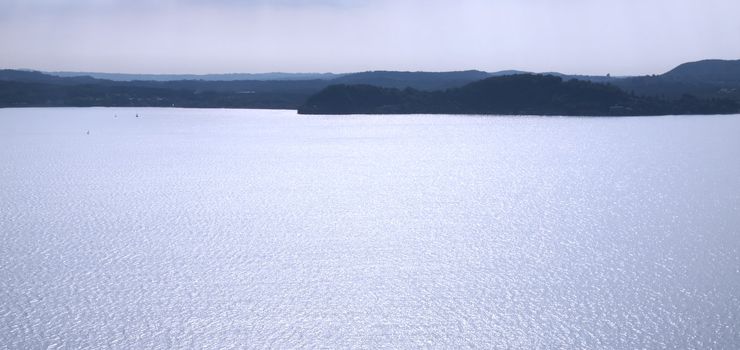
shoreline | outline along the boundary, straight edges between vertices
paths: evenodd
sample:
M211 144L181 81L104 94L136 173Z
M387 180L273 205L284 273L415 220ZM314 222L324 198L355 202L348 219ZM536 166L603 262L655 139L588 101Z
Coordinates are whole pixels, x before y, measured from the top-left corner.
M532 117L555 118L626 118L659 117L684 116L727 116L740 115L740 112L734 113L709 114L707 113L685 114L624 115L575 115L553 114L509 114L445 113L347 113L343 114L333 113L322 114L318 113L301 113L295 109L273 108L244 108L222 107L181 107L143 106L24 106L20 107L12 106L8 107L0 107L0 110L23 109L131 109L172 109L195 110L255 110L276 111L295 112L297 116L421 116L425 115L430 116L460 116L483 117Z

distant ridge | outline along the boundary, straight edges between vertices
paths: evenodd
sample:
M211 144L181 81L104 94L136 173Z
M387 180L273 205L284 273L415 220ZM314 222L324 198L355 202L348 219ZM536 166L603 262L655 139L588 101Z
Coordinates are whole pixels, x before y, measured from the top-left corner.
M740 106L737 102L726 99L700 99L685 95L676 101L630 94L612 85L573 79L567 80L551 75L521 74L491 77L456 88L439 91L404 90L366 85L333 85L310 97L297 111L301 114L478 114L501 115L550 115L573 116L628 116L682 114L727 114L738 113Z
M224 81L249 80L328 80L340 77L343 74L325 73L284 73L280 72L264 73L237 73L215 74L139 74L117 73L89 72L43 72L47 74L60 77L75 77L86 76L98 79L103 79L117 81L164 81L187 80Z
M627 77L572 75L557 73L532 73L516 70L489 72L474 70L446 72L420 72L374 71L342 74L326 73L286 73L178 75L59 72L52 74L29 70L0 70L0 107L63 106L140 106L226 108L264 108L295 109L304 105L309 97L332 85L358 85L400 90L413 89L421 95L427 92L441 92L462 87L484 79L529 74L539 76L551 75L561 78L563 82L574 80L607 84L618 88L629 95L646 97L655 101L683 101L685 106L699 106L692 98L703 100L728 100L740 102L740 60L704 60L682 64L668 72L658 75ZM594 90L587 87L582 92ZM565 87L581 86L565 84Z
M468 70L466 71L440 72L419 72L397 71L372 71L348 74L332 80L332 84L365 84L383 87L402 88L410 87L425 90L436 90L465 85L465 84L490 77L491 73L475 70Z
M614 80L609 83L636 94L673 99L679 98L687 93L700 98L712 98L731 99L740 102L740 60L727 60L712 59L685 63L661 75L633 77Z
M740 82L740 60L701 60L703 61L691 62L682 64L662 75L667 78L679 80L698 80L706 82L718 83L729 82Z
M577 78L582 80L599 81L609 80L609 78L602 76L570 75L557 72L538 73L518 70L506 70L494 72L487 72L476 70L436 72L413 71L371 71L351 73L285 73L281 72L261 73L188 74L145 74L123 73L54 71L47 72L24 69L14 70L14 71L39 73L62 78L90 78L122 82L143 81L151 81L162 82L186 80L207 81L277 81L332 80L336 83L361 83L389 87L413 87L425 89L445 88L464 85L466 83L494 76L501 76L521 74L540 74L560 76L566 78Z

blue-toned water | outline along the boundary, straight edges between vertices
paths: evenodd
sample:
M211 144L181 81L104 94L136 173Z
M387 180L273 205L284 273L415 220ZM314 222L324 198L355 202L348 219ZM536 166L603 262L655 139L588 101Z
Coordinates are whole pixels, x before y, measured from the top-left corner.
M740 343L740 115L618 118L578 118L446 116L298 116L293 111L75 108L0 109L0 347L15 348L298 348L610 348L617 349L694 348L737 349Z

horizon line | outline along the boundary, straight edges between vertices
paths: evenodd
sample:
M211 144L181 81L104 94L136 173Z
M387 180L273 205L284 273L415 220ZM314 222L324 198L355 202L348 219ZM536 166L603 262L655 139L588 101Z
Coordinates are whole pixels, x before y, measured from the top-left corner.
M20 68L0 68L0 70L13 70L35 72L50 74L60 73L73 74L99 74L122 75L163 76L198 76L221 75L225 76L230 75L264 75L275 74L298 75L346 75L359 73L380 72L424 73L440 73L471 72L475 71L492 74L512 71L527 74L548 74L553 73L572 76L602 76L623 77L646 76L663 74L683 64L707 61L740 61L740 58L733 59L711 58L683 62L674 65L666 71L661 73L635 74L623 74L611 75L610 73L600 74L576 73L564 73L558 70L538 71L533 71L513 68L489 71L490 70L472 69L442 70L405 70L379 69L361 70L342 72L336 72L328 71L324 72L310 71L288 71L244 72L204 73L140 73L85 70L48 70L29 68L24 67Z

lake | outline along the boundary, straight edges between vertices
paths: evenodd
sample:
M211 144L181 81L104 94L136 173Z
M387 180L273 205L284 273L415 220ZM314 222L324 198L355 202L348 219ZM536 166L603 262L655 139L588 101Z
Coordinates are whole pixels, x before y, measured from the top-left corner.
M603 118L389 115L385 116L298 116L294 111L127 108L44 108L40 109L0 109L0 343L9 348L245 348L614 348L700 348L733 349L740 347L740 115Z

